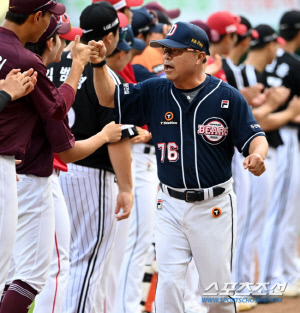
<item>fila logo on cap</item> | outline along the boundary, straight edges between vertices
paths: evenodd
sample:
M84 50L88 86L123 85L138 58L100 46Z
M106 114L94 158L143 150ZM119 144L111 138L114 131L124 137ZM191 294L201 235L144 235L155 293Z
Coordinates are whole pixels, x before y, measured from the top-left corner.
M221 104L221 108L229 108L229 100L222 100Z
M168 36L170 36L174 35L175 32L177 28L177 26L175 23L169 31L167 35Z

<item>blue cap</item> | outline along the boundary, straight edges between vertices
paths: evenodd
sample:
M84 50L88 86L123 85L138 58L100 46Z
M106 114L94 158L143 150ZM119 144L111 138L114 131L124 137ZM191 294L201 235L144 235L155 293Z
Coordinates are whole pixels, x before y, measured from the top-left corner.
M128 31L128 24L126 27L120 28L119 29L119 40L116 48L122 51L126 51L126 52L132 49L130 45L127 43L125 39L127 35Z
M161 40L155 40L150 42L150 46L157 48L163 46L174 48L189 48L199 50L204 52L208 55L210 55L209 48L209 40L207 35L205 31L201 28L195 25L189 23L183 22L178 22L172 26L165 39Z
M144 50L146 46L145 42L142 40L134 37L133 31L131 26L129 24L127 27L128 29L127 34L125 39L128 44L133 48L140 51Z
M159 23L158 24L158 19L156 13L143 8L140 9L132 10L133 15L132 20L132 27L134 34L134 36L136 36L140 33L150 32L159 33L163 33L163 24Z

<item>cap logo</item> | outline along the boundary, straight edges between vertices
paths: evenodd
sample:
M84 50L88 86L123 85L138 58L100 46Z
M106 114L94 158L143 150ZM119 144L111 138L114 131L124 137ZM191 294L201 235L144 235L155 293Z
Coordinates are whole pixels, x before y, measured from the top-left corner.
M177 28L177 24L174 24L170 30L169 31L167 35L167 36L171 36L174 35L175 32Z
M203 47L203 43L195 39L191 39L191 42L201 47L202 49Z
M233 24L226 27L226 33L232 33L237 31L237 29L236 25Z
M118 24L119 23L119 19L117 18L114 20L115 21L103 27L103 30L107 30L112 28Z

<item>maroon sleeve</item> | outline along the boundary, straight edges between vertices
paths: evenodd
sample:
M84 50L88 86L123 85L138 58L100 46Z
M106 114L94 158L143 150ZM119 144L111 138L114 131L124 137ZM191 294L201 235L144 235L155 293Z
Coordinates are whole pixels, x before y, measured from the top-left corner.
M56 121L48 119L43 121L44 125L45 132L50 144L51 144L53 152L58 153L65 151L73 147L75 143L75 139L73 134L72 133L68 123L69 123L67 115L62 121Z
M75 96L76 94L73 88L69 85L65 83L63 83L59 88L58 87L59 91L63 97L66 105L66 111L68 112L73 104L75 99Z
M66 108L66 104L63 96L55 86L48 78L46 75L46 68L40 59L36 56L31 64L23 64L22 68L26 68L27 69L31 67L38 72L37 83L33 91L29 95L30 98L35 107L42 118L42 119L46 119L50 118L56 120L62 120L66 116L67 112ZM26 60L23 60L24 63Z

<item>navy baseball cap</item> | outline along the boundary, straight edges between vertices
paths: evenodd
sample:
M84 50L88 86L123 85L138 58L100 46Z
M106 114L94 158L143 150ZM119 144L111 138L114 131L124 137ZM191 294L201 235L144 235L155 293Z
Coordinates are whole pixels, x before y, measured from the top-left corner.
M133 49L135 49L139 51L143 51L145 49L146 45L144 41L140 39L134 37L134 34L131 26L129 25L128 24L128 28L125 40Z
M168 33L165 39L161 40L155 40L150 42L150 46L156 48L163 46L173 48L189 48L194 49L205 52L207 56L210 55L209 48L209 40L207 35L205 31L201 28L196 25L184 22L176 22L172 27Z
M132 20L132 28L135 36L136 36L140 33L151 33L149 32L158 33L163 33L163 24L159 23L158 24L158 19L156 13L152 11L151 12L144 8L133 10L132 11L133 15Z
M9 3L9 11L13 13L20 14L31 14L40 11L47 11L54 14L59 15L61 15L65 13L65 6L62 4L57 2L57 0L10 0Z
M125 39L126 35L127 37L128 27L130 25L125 26L127 27L119 28L119 40L117 45L117 49L121 50L122 51L126 51L126 52L132 49L132 48L127 42Z

